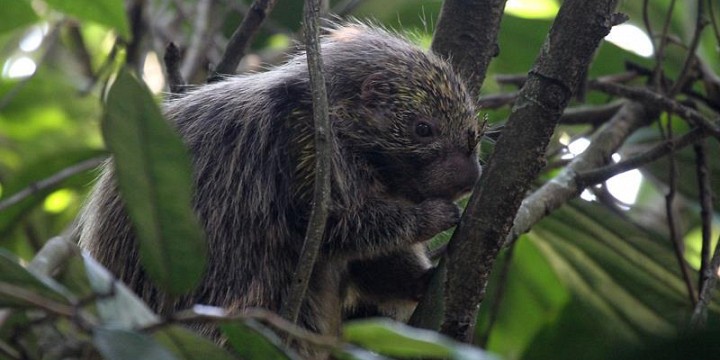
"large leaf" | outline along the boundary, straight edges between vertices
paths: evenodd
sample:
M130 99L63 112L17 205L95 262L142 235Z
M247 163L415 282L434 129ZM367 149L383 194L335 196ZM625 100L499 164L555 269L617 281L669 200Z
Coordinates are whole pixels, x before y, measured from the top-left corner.
M272 332L256 322L249 321L247 322L235 322L222 324L220 327L224 335L226 335L235 352L239 354L244 359L290 359L297 358L297 356L286 352L283 348L282 341Z
M631 345L640 346L651 340L676 336L687 322L691 307L667 238L637 226L596 204L576 201L568 204L537 225L530 234L518 241L530 241L543 254L554 269L559 279L572 294L569 302L557 309L559 316L538 334L525 353L526 358L539 358L550 356L557 359L576 358L582 352L609 356L614 349ZM505 313L502 322L523 321L522 315ZM713 303L710 311L717 313L717 304ZM576 344L576 347L567 347L568 343Z
M38 16L36 15L29 2L22 0L13 0L11 1L5 1L2 6L3 10L0 13L0 33L6 32L32 23L38 20Z
M396 358L437 358L460 359L495 359L495 357L468 345L456 342L436 332L417 328L413 328L403 324L384 319L374 320L370 319L350 322L343 327L343 336L344 340L361 346L373 351Z
M168 349L179 359L184 360L203 360L207 359L228 360L234 359L229 353L209 340L183 327L175 325L164 327L153 333L154 339L165 346ZM275 359L276 357L265 356L264 359ZM253 359L248 357L243 357L243 359Z
M160 321L159 317L152 312L147 305L118 280L106 269L89 255L85 254L83 256L85 270L87 271L87 277L91 286L95 293L100 295L96 302L99 315L104 324L110 324L116 328L129 330L135 328L144 327L158 323Z
M162 346L149 336L136 332L119 329L102 328L100 327L93 330L93 344L103 357L109 360L129 360L133 359L154 360L173 360L177 359L170 351Z
M130 40L130 35L128 23L125 13L123 0L74 0L70 1L64 0L45 0L46 3L57 10L74 16L82 20L87 20L108 26L115 29L121 37L126 40Z
M4 249L0 248L0 307L28 307L33 308L43 304L51 306L55 304L68 305L75 301L75 297L66 289L52 279L39 274L35 274L20 265L17 258L11 253Z
M183 294L193 289L204 272L206 247L198 222L191 208L192 188L192 173L187 150L170 125L165 121L150 92L143 84L128 72L124 70L119 73L109 92L102 124L103 134L107 144L113 153L117 179L129 215L138 234L141 261L148 273L159 286L174 294Z
M509 358L518 358L538 333L555 321L571 299L571 293L560 280L548 260L532 241L520 241L515 244L511 257L506 250L496 264L486 294L478 315L478 324L476 330L476 340L490 351L499 353ZM504 270L506 272L504 285L501 276ZM504 263L510 260L510 264Z

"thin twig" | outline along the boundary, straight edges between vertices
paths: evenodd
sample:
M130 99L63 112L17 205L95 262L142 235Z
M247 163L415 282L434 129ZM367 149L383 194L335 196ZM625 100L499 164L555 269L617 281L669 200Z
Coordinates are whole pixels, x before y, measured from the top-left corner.
M85 43L84 38L77 23L73 22L68 25L68 36L71 43L71 49L73 54L80 64L80 68L85 76L89 79L93 77L94 72L93 69L91 56Z
M319 38L320 4L318 0L306 0L304 8L304 27L307 58L313 103L313 115L315 130L315 149L316 159L313 204L303 245L293 277L293 281L289 292L283 302L280 314L291 322L296 323L306 293L309 282L324 236L331 194L330 183L330 152L329 139L332 134L329 121L327 93L325 85Z
M701 127L705 130L710 132L714 136L720 139L720 116L710 119L706 117L696 110L689 107L685 106L674 100L654 91L644 88L636 88L618 84L599 81L590 81L589 86L594 89L613 95L619 96L645 103L658 107L663 110L675 114L688 121L695 126Z
M625 101L616 101L607 104L594 106L585 106L570 108L566 109L560 119L560 123L565 125L582 124L589 124L598 126L608 121L616 114L623 105Z
M575 179L579 188L583 188L603 182L614 176L639 167L649 163L669 154L673 149L678 150L695 143L708 136L706 133L696 128L687 133L682 136L667 140L640 154L614 164L578 173Z
M666 95L672 97L685 87L686 83L689 79L692 67L696 64L696 53L702 32L704 28L707 24L703 18L704 8L704 0L697 0L697 8L696 23L693 36L687 51L687 55L681 71L678 76L676 81Z
M650 38L653 39L653 32L650 20L649 18L649 14L648 9L649 11L648 3L649 5L649 0L644 0L643 2L642 13L643 22L646 29L647 34L649 34ZM653 49L653 53L657 53L657 46L656 46L654 41L650 41Z
M23 359L23 358L18 350L14 349L11 345L1 340L0 341L0 357L5 357L9 359L15 360L19 360Z
M224 314L211 315L198 313L191 310L181 311L170 316L164 321L151 324L141 329L145 332L153 332L173 324L219 323L241 321L255 320L269 325L273 328L294 338L316 346L327 349L337 349L340 345L340 341L336 337L321 335L315 333L293 323L273 312L260 308L247 308L236 314Z
M27 288L2 281L0 281L0 294L7 298L14 298L33 305L38 308L46 311L50 313L66 317L71 317L75 314L75 310L73 306L64 304L42 296L35 292L27 289Z
M144 16L146 0L134 0L130 6L128 13L128 18L130 22L132 38L130 42L126 44L126 63L133 69L140 73L141 73L140 68L142 62L140 58L142 54L142 41L147 28Z
M660 43L655 52L655 66L653 71L652 82L653 86L656 91L662 91L662 85L661 80L664 76L662 71L667 43L669 27L676 0L671 0L660 35Z
M710 173L708 169L708 160L706 156L706 148L705 143L701 141L695 144L694 148L696 157L696 170L699 193L699 200L701 207L702 231L701 265L700 269L699 290L702 291L704 285L712 275L709 268L710 262L711 243L713 208L713 193L711 185Z
M677 171L674 153L675 149L671 147L669 155L669 167L668 192L665 197L666 213L670 240L673 246L675 256L684 281L686 286L690 304L694 307L697 302L697 298L687 264L684 259L684 250L677 226L673 204L675 197L677 185ZM668 115L667 134L669 140L673 139L672 124L672 118Z
M529 230L532 226L571 199L579 195L584 188L584 184L578 183L577 174L602 166L607 162L610 157L634 131L647 124L658 116L650 108L642 104L634 102L630 102L625 104L612 118L593 134L589 147L582 153L573 158L571 162L555 177L523 200L514 220L513 226L506 238L506 244L511 244L521 235Z
M707 309L709 304L712 299L712 294L716 287L718 278L718 271L720 268L720 238L719 236L708 271L710 276L703 285L698 301L694 308L690 323L691 327L692 328L697 330L705 326L707 315Z
M181 60L180 49L171 41L167 46L163 59L165 63L165 67L167 75L168 83L171 94L180 94L184 92L186 83L179 69L179 65Z
M234 74L239 63L260 26L264 21L272 10L276 3L276 0L254 0L250 8L242 22L232 35L230 39L225 52L220 62L207 80L208 83L219 81L225 76Z
M105 157L96 157L81 162L64 169L43 180L30 184L29 186L0 202L0 212L20 202L26 198L45 190L51 189L57 186L63 181L72 176L99 166L105 159Z
M710 18L713 30L715 36L717 41L720 42L720 24L718 24L718 21L715 15L713 7L714 0L708 0L708 11Z
M515 92L486 95L479 98L476 103L480 109L496 109L514 103L517 98L519 91L513 91Z
M115 60L118 53L121 41L118 37L115 41L109 53L103 62L99 67L97 71L90 77L89 81L84 88L79 91L80 95L83 96L89 94L101 78L112 70L115 63Z

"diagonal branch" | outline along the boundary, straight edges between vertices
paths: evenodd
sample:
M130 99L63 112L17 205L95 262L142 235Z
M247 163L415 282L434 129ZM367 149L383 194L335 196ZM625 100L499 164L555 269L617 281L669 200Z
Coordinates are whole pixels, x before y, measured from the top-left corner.
M523 196L543 166L545 149L563 111L581 82L600 42L609 32L612 26L627 18L613 13L617 0L586 1L580 0L565 0L524 86L481 179L476 186L461 221L448 246L448 276L446 284L446 305L441 332L462 341L470 342L473 338L478 305L483 299L490 271L509 231Z
M497 37L506 0L475 1L445 0L431 46L433 52L449 59L455 70L465 78L470 92L474 98L478 97L491 59L496 56L498 52ZM444 307L444 300L443 285L445 281L447 266L447 259L443 257L440 261L430 283L427 291L410 320L410 325L429 329L437 329L441 323L440 313ZM516 100L513 94L512 101Z
M704 129L720 140L720 115L713 118L708 118L696 110L682 104L660 93L644 88L638 88L617 84L601 81L590 81L589 87L609 94L618 96L655 106L663 110L674 114L688 121L693 125Z
M226 49L220 62L215 69L210 75L207 82L212 83L220 80L225 76L234 74L239 63L256 33L275 5L276 0L254 0L250 8L242 22L232 35Z
M589 146L583 153L578 155L565 167L561 173L523 200L522 204L515 218L513 226L507 237L506 242L511 243L524 233L528 231L532 226L571 199L580 194L584 187L578 183L577 174L605 165L610 156L624 143L626 138L639 128L656 116L649 114L645 106L638 103L628 102L622 107L610 121L605 124L593 135Z

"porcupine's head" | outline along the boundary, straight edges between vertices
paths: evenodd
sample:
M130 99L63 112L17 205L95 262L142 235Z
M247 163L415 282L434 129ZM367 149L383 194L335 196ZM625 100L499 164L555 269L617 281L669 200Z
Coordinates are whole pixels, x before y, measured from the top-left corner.
M479 127L473 102L462 81L444 60L382 30L360 24L336 28L324 39L323 56L332 79L327 79L334 99L331 109L338 117L347 119L347 129L340 128L340 136L345 137L376 170L389 193L417 202L430 198L456 199L470 190L479 177L480 171L476 149L482 131Z

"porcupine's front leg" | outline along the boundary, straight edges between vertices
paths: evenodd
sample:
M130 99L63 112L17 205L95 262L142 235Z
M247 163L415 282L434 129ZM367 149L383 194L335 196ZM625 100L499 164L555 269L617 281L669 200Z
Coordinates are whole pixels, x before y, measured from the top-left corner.
M440 199L428 199L417 204L405 200L367 199L361 204L353 206L347 209L331 209L325 234L324 253L338 255L344 255L351 260L369 259L387 255L416 243L425 241L440 232L456 225L460 217L460 211L457 205L450 200Z

